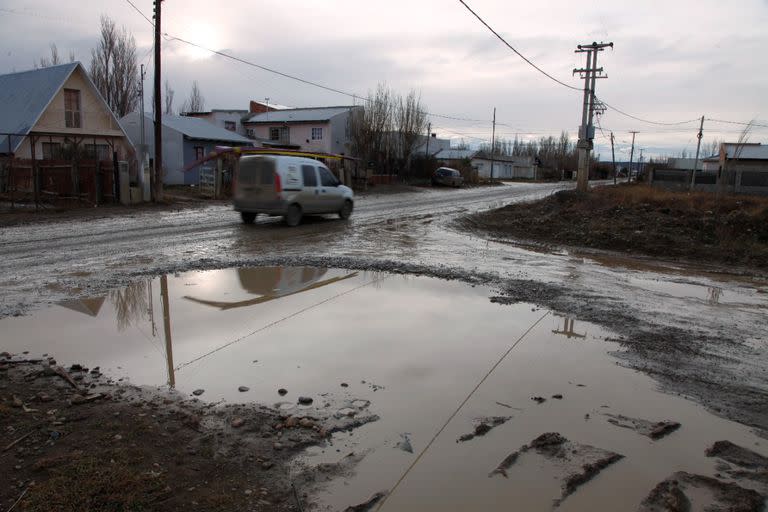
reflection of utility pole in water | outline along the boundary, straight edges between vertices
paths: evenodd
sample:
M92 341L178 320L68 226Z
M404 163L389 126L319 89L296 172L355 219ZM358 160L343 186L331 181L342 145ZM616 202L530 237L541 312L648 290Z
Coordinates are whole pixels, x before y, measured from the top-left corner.
M154 319L153 297L152 288L152 280L148 280L148 311L151 327L152 337L157 337L156 325Z
M552 332L556 334L564 335L568 338L586 338L586 332L583 334L576 333L574 330L574 319L568 317L564 317L564 326L562 330L553 330Z
M167 274L161 277L161 295L163 307L164 327L165 335L166 355L168 374L168 384L170 388L175 388L175 374L173 360L171 330L169 304L167 278Z

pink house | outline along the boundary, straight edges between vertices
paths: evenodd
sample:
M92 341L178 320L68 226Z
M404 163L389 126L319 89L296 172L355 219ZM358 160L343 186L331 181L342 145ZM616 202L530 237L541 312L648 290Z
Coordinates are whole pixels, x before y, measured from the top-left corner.
M243 120L243 125L249 138L260 141L265 144L301 150L339 154L350 154L349 116L353 110L363 108L352 106L287 109L256 113Z

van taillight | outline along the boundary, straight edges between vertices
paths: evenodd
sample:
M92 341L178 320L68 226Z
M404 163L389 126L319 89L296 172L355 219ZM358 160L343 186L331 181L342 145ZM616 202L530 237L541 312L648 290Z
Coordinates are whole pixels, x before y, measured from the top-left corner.
M281 181L280 176L279 174L275 173L274 177L275 189L276 194L280 194L282 191Z

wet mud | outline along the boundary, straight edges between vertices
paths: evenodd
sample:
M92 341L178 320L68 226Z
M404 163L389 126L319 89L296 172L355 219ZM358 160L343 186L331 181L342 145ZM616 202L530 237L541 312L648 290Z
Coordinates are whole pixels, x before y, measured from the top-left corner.
M687 512L693 510L700 510L730 512L759 512L764 510L765 498L755 491L750 489L745 489L734 483L725 482L711 477L683 472L677 472L656 486L641 504L638 512Z
M459 507L463 496L473 496L473 506L490 510L501 497L533 510L546 506L533 497L550 492L540 486L547 476L536 473L538 481L520 481L535 491L525 494L516 487L492 487L505 479L487 479L487 462L472 464L473 455L498 456L487 447L501 437L518 447L542 432L555 429L577 442L606 448L638 461L644 470L633 472L631 463L614 464L565 501L570 510L595 510L595 503L625 504L593 493L604 483L636 482L625 499L638 505L652 487L674 470L660 462L666 458L691 474L714 475L689 454L700 453L713 441L702 432L748 447L757 441L749 430L689 407L693 400L712 414L763 432L767 431L768 383L765 376L767 287L765 279L736 269L645 260L579 253L564 249L532 248L517 242L500 243L478 233L457 232L449 225L458 215L548 194L551 188L504 191L502 186L492 197L470 193L383 198L361 203L351 223L319 220L291 231L267 221L249 229L241 227L227 206L116 220L103 219L89 223L43 224L4 230L0 269L5 276L0 318L33 313L40 305L70 298L77 313L95 317L113 301L109 290L149 280L161 274L178 275L191 270L208 271L230 267L296 266L438 278L484 288L483 300L493 296L499 316L520 315L523 309L546 308L560 315L547 330L593 357L600 356L589 350L596 324L611 330L600 338L627 372L612 378L614 382L637 379L630 367L653 379L639 386L655 399L644 407L631 396L606 396L606 384L567 369L550 370L551 388L516 366L525 379L505 383L506 392L489 393L445 436L466 461L460 485L429 487L434 480L451 481L440 469L454 466L452 457L429 453L423 474L419 470L387 505L402 510L430 510L417 489L440 489L446 503ZM328 409L331 415L345 408L347 399L373 399L370 414L380 418L353 431L332 433L333 447L308 447L310 466L340 463L339 459L354 451L354 471L337 473L310 497L329 511L364 502L399 476L398 469L416 455L391 448L409 431L416 454L424 446L445 402L453 404L456 396L402 377L434 378L436 370L419 352L420 343L404 348L403 375L378 374L368 367L358 372L343 367L312 386L293 375L317 369L325 360L306 346L295 348L302 368L280 367L282 377L274 375L275 361L261 353L240 353L236 343L181 369L185 397L200 387L205 403L245 399L270 404L283 399L281 415L307 417L296 402L301 393L314 398L316 408ZM630 418L673 418L683 424L680 432L657 441L659 453L636 442L651 442L645 437L603 421L601 403ZM206 363L231 349L265 374L258 382L236 374L222 386L194 381L211 368ZM472 431L474 418L506 414L513 408L516 419L468 443L455 443L460 436ZM237 297L202 297L224 314L299 300L303 294L222 310L221 304L260 299L248 294ZM419 399L419 408L392 408L392 396ZM206 351L229 343L229 336L206 336ZM117 380L130 373L102 362L103 371ZM658 384L675 405L657 409L668 399L654 395ZM393 314L379 304L368 309L380 315ZM338 309L333 309L338 324L351 321ZM156 373L165 367L150 357L148 366ZM357 277L305 293L347 285ZM327 337L322 343L326 350L342 338ZM188 287L186 295L199 298L199 285ZM319 396L340 388L350 396ZM449 362L444 346L432 353ZM165 379L151 376L147 383L162 385ZM469 340L473 335L453 327L455 333ZM372 451L366 439L387 448ZM548 399L539 405L529 400L534 395ZM379 391L357 383L375 381ZM568 380L588 386L567 388ZM2 349L12 342L4 332ZM177 336L197 339L186 330ZM242 384L251 389L246 393L236 391ZM585 363L574 351L576 366ZM493 353L482 353L480 359L492 359ZM468 471L473 470L484 478L474 479ZM55 355L66 368L66 357ZM285 315L307 306L301 303ZM549 399L562 392L564 400ZM275 391L287 389L282 399ZM355 352L352 344L344 356Z
M457 442L466 442L478 437L484 436L496 427L503 424L513 418L510 416L496 416L496 417L476 419L476 423L473 432L461 435L457 440Z
M561 484L561 496L555 499L553 503L557 507L568 497L610 465L622 459L623 455L596 447L572 442L557 433L545 433L506 457L488 476L500 475L509 479L509 470L525 453L534 452L556 466L557 477Z
M679 429L681 425L677 422L665 420L655 422L637 418L632 418L621 415L605 414L608 418L608 422L618 427L630 429L635 431L640 434L648 437L654 440L660 439Z
M298 510L295 485L287 476L290 462L307 446L324 443L333 431L350 431L358 420L326 418L321 411L297 419L256 404L208 404L171 392L116 383L96 369L77 364L65 370L51 358L29 359L7 353L0 355L0 440L0 480L7 484L0 487L0 504L14 504L27 511L74 510L111 510L116 502L125 510L247 510ZM304 481L316 470L308 468Z

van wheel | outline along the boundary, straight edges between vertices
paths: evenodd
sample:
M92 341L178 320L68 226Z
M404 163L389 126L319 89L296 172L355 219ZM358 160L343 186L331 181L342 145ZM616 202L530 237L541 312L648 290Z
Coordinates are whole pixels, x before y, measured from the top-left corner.
M256 218L257 213L249 212L241 212L241 216L243 223L248 224L253 224Z
M338 213L339 217L344 220L348 220L351 215L353 210L353 203L349 200L345 200L344 204L342 208Z
M301 223L302 213L300 206L296 204L293 204L289 206L284 218L285 221L288 226L293 227L297 226Z

